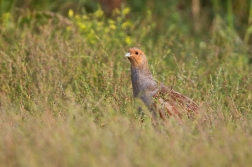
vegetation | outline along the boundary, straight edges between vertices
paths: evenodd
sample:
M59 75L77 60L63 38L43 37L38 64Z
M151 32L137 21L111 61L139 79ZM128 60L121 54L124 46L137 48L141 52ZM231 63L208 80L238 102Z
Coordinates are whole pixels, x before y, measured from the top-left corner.
M1 1L0 48L0 130L1 134L0 143L0 158L1 166L178 166L250 166L252 162L251 148L252 136L251 104L252 92L252 69L249 45L251 31L249 26L242 26L242 33L236 29L236 24L230 25L230 20L217 13L213 17L210 28L205 28L208 23L202 23L200 31L193 31L193 25L187 18L186 14L175 8L175 2L168 7L169 15L158 15L147 5L146 10L137 12L134 8L125 6L112 12L111 17L107 17L99 5L94 13L83 12L78 13L74 10L69 10L66 16L50 11L14 10L14 0L7 5L3 5L5 1ZM132 98L132 92L129 69L130 65L124 55L128 48L134 46L140 47L146 54L150 64L151 70L158 80L191 97L201 106L201 111L196 121L185 117L180 120L171 117L168 122L157 127L152 126L151 117L146 108L143 122L137 111L138 106L144 106L141 102ZM44 6L56 5L47 0ZM213 1L218 9L218 1ZM159 22L154 20L161 16ZM233 15L231 10L228 15ZM164 17L166 22L162 24Z

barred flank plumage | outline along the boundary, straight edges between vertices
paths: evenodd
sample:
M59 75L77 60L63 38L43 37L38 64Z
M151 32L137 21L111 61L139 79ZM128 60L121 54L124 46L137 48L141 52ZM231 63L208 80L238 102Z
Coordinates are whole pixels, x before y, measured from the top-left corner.
M139 49L135 47L129 49L125 56L128 58L131 64L131 77L134 97L137 97L141 99L149 109L155 115L159 114L160 117L165 120L168 119L166 115L173 116L178 116L180 117L183 112L186 111L191 114L192 113L196 114L199 108L197 104L191 99L169 88L162 84L157 83L154 79L152 75L148 66L148 62L146 57L144 53Z

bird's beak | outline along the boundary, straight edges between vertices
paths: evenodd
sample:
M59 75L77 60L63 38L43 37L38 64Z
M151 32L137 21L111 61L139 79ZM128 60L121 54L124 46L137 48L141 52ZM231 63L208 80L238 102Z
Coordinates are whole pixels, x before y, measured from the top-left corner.
M131 55L128 51L125 55L125 57L131 57Z

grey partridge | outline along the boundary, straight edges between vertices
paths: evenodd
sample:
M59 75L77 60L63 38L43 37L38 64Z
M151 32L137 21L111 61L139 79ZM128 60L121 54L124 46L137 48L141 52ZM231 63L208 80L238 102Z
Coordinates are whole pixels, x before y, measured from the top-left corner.
M135 47L129 49L125 55L131 63L131 78L133 90L133 96L141 99L155 118L158 116L164 120L165 120L170 116L176 116L181 117L181 116L185 110L188 116L196 114L199 108L197 104L191 99L177 92L172 89L167 87L161 83L157 82L153 77L151 72L149 68L147 59L143 51Z

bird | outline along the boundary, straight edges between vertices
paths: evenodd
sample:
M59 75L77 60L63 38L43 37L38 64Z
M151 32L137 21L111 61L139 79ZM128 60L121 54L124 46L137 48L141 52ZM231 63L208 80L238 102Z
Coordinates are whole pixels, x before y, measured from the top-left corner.
M155 121L158 117L166 121L169 117L173 116L181 118L184 112L188 117L192 117L198 113L199 107L193 100L170 88L159 82L155 80L149 68L148 64L148 60L143 51L136 47L128 48L128 52L124 55L126 56L130 62L131 66L131 78L134 98L140 98L147 107L151 113Z

